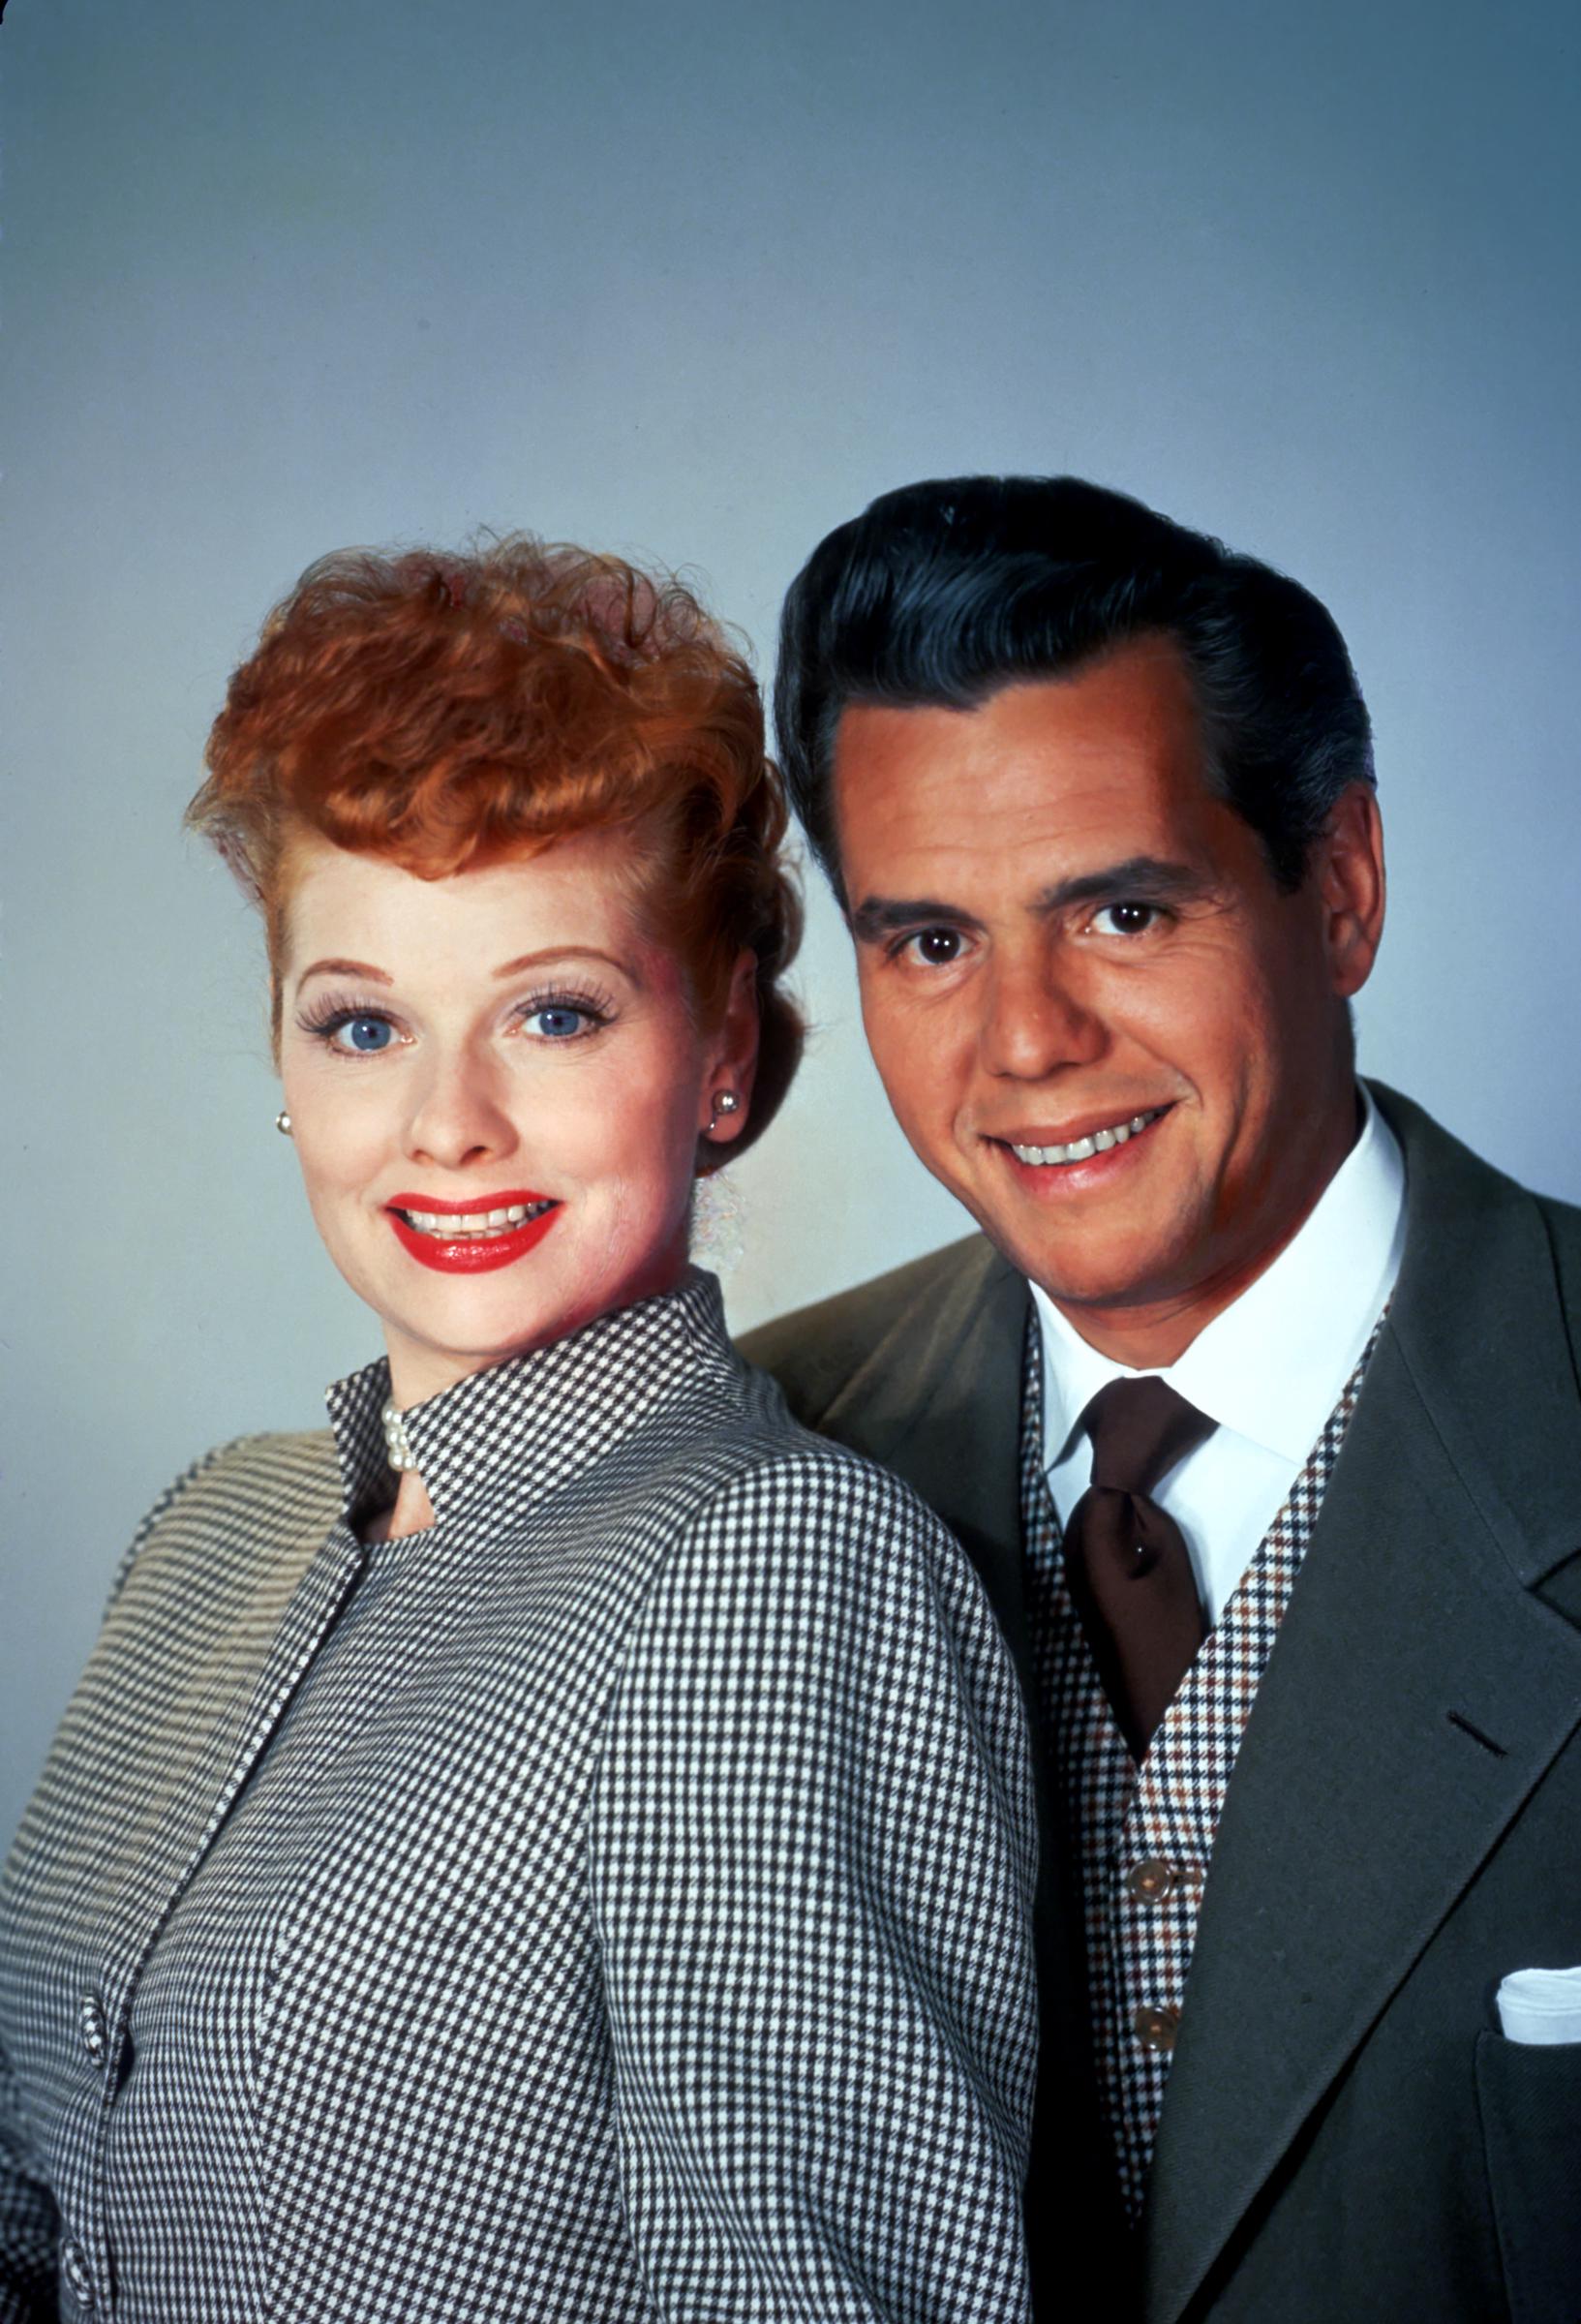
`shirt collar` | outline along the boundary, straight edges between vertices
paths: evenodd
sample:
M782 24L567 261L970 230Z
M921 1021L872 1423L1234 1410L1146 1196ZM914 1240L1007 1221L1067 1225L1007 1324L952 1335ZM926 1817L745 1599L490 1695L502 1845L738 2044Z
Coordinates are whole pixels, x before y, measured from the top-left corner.
M599 1317L567 1337L468 1377L402 1414L439 1524L470 1507L538 1500L609 1452L657 1407L712 1372L715 1383L740 1369L727 1338L717 1280L689 1267L676 1289ZM325 1396L340 1459L347 1515L388 1501L392 1490L380 1415L391 1389L387 1361L381 1359L329 1388Z
M1295 1236L1229 1308L1213 1319L1161 1377L1218 1424L1299 1466L1309 1455L1393 1288L1403 1251L1405 1227L1405 1167L1399 1146L1362 1084L1363 1123L1356 1142ZM1042 1331L1046 1382L1044 1456L1049 1467L1063 1456L1091 1395L1113 1379L1144 1376L1092 1349L1038 1285L1030 1285Z

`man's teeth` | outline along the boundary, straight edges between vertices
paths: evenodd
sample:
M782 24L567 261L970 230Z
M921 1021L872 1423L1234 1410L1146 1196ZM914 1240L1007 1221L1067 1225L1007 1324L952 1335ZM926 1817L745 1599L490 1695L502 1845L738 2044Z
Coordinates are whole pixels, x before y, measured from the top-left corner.
M1036 1166L1072 1164L1089 1159L1097 1152L1107 1151L1121 1145L1158 1119L1165 1108L1142 1113L1068 1144L1046 1147L1013 1145L1012 1149L1021 1163Z
M531 1205L513 1205L484 1212L457 1213L428 1213L416 1210L404 1210L401 1214L412 1228L420 1232L448 1239L470 1238L510 1231L553 1208L552 1201L544 1200Z

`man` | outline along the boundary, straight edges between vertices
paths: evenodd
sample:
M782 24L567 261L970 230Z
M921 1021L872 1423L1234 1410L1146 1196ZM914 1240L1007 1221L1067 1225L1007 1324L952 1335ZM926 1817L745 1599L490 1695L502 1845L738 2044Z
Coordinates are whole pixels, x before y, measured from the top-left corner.
M1042 2315L1179 2324L1415 2324L1581 2319L1581 2015L1572 1978L1537 1982L1558 2045L1525 2041L1513 1972L1581 1962L1581 1212L1530 1196L1473 1156L1406 1099L1356 1082L1349 1001L1370 972L1383 922L1383 860L1367 718L1343 643L1325 611L1292 581L1117 496L1072 480L964 478L892 492L814 552L786 604L775 709L790 789L853 933L867 1033L900 1126L983 1234L752 1335L803 1418L897 1467L954 1527L976 1560L1016 1655L1043 1760L1045 1865L1039 1905L1045 2059L1028 2212Z

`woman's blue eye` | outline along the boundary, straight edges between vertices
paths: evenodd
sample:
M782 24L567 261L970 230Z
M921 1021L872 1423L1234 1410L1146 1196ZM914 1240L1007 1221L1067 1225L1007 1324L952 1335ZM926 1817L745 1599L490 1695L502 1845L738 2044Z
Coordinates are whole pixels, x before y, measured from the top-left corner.
M552 1039L562 1039L574 1036L583 1030L588 1012L566 1004L540 1005L524 1020L528 1025L536 1029L541 1036Z
M357 1016L345 1021L333 1030L332 1038L336 1046L359 1054L376 1054L388 1047L394 1038L392 1026L385 1019L370 1016Z

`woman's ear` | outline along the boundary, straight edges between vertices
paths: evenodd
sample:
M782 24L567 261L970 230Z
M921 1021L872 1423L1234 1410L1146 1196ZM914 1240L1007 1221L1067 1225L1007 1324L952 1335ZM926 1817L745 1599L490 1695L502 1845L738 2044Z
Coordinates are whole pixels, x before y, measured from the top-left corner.
M757 994L757 958L749 949L744 949L734 964L725 1013L711 1044L702 1094L700 1131L705 1147L723 1147L740 1136L749 1113L756 1067L760 1029Z

